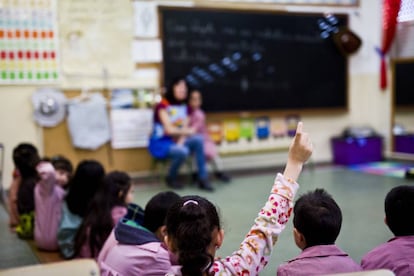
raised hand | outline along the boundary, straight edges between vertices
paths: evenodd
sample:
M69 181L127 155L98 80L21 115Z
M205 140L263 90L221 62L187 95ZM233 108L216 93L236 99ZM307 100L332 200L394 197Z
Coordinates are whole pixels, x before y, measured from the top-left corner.
M303 131L303 123L299 122L297 126L296 133L294 138L289 148L289 159L292 161L296 162L303 163L307 161L311 155L313 150L313 146L308 133L304 132Z
M303 123L299 122L297 127L296 134L289 148L288 160L285 168L284 175L285 177L290 178L295 181L296 181L302 169L303 164L308 160L311 155L313 150L313 146L308 133L303 132Z

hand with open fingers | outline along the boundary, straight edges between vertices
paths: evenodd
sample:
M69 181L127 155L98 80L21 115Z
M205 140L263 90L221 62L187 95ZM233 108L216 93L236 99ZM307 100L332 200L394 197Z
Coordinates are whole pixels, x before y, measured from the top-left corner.
M308 160L312 153L313 149L313 147L309 134L303 131L303 123L299 122L297 126L297 128L295 136L289 148L289 154L288 158L293 162L302 163L302 164L306 162Z

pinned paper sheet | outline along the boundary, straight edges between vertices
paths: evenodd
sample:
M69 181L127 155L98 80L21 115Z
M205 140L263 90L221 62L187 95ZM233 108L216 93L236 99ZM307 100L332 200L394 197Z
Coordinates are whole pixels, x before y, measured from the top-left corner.
M134 33L136 37L142 37L149 38L158 36L158 26L157 7L156 3L151 1L134 1Z
M137 40L133 42L132 47L132 51L133 61L139 63L144 63L161 62L162 60L162 50L161 41L158 39L152 39L150 40Z
M59 14L59 36L61 45L62 59L62 69L65 74L80 75L93 75L102 76L104 71L113 77L127 77L131 75L134 68L134 65L129 54L131 50L131 42L133 38L133 25L132 4L130 0L105 1L87 0L60 0L55 2L57 2Z
M112 144L112 148L117 149L133 148L146 147L148 144L149 136L152 129L153 121L153 113L152 109L112 109L111 114Z
M133 79L137 81L136 82L141 84L141 86L157 87L159 85L160 81L159 70L155 68L143 68L141 69L139 68L134 71L133 75Z

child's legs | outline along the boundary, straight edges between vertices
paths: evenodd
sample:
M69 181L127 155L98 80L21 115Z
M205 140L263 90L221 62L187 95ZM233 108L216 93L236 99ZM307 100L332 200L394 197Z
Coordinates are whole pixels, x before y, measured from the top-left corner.
M206 165L206 161L204 153L203 139L202 136L198 135L193 135L195 136L188 137L185 142L185 144L195 156L196 161L198 170L198 178L201 180L205 180L207 177Z
M171 160L171 165L169 170L168 177L170 179L176 179L178 172L179 169L189 154L189 150L186 146L182 145L175 145L177 144L170 146L169 157Z
M221 158L217 155L218 156L215 156L209 159L213 167L214 172L222 172L223 168L222 162Z

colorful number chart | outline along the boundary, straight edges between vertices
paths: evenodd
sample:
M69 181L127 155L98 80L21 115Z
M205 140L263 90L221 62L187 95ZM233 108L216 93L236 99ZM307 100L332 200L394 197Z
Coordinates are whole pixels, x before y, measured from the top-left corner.
M56 4L55 0L0 0L0 84L47 83L56 82L59 77L58 66L58 40L56 30Z

